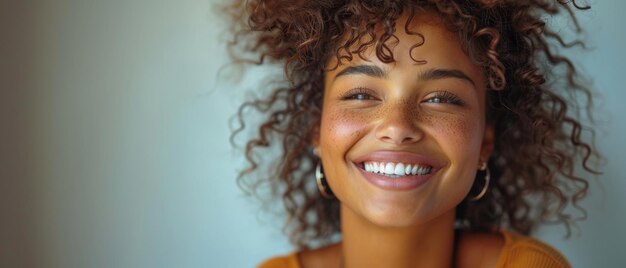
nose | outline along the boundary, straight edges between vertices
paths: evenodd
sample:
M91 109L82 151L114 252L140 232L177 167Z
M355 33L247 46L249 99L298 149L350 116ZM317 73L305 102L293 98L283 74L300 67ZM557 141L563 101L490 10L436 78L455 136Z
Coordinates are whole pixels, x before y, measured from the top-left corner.
M389 110L382 115L382 121L376 128L376 138L382 141L399 145L414 143L422 139L424 135L422 130L418 127L418 116L416 111L416 108L406 104L398 104L389 108Z

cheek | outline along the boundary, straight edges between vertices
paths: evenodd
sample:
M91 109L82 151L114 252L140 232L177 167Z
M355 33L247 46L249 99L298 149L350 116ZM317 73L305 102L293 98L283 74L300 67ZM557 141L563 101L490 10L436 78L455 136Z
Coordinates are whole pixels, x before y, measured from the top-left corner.
M450 162L450 167L442 178L436 195L446 198L439 199L441 207L451 208L459 204L467 195L473 183L478 165L483 132L481 129L482 124L479 117L468 115L466 116L448 116L444 117L438 116L431 124L432 138L437 142L440 149Z
M323 150L329 151L343 150L344 152L363 135L368 125L367 117L363 114L341 109L325 109L322 116L320 131L321 132L320 141Z
M425 116L425 120L432 128L432 135L442 149L445 150L452 161L457 161L464 162L478 156L482 142L481 120L477 116L469 115L447 115L445 116Z
M320 146L321 154L325 175L332 190L339 200L345 200L350 199L351 191L346 191L349 187L346 180L340 179L348 176L345 169L339 168L345 165L347 152L358 142L367 131L368 125L367 117L361 114L332 107L334 108L324 109L322 114L320 130Z

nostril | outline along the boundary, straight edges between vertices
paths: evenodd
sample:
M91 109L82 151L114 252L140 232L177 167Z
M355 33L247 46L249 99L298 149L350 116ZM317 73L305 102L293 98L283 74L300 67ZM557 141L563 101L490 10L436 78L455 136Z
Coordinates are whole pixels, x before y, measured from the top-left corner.
M415 139L412 137L406 137L400 142L405 143L409 143L414 141Z

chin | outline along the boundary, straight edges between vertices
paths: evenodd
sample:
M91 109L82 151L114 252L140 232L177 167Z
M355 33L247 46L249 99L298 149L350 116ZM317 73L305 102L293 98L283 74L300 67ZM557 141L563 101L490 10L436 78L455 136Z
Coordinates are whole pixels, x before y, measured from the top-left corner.
M359 214L370 222L378 226L400 228L426 224L441 217L447 217L451 215L454 217L455 203L448 200L443 201L443 203L432 200L428 202L420 201L412 199L403 200L393 199L379 200L370 199L369 202L362 203Z
M391 228L407 228L413 226L419 225L425 223L418 219L408 218L410 217L405 217L399 216L401 217L373 217L369 220L375 225L380 227Z
M403 209L397 206L381 206L379 205L370 207L362 214L366 219L376 225L383 227L407 227L422 224L432 219L434 215L430 209L426 210L417 208L415 206Z

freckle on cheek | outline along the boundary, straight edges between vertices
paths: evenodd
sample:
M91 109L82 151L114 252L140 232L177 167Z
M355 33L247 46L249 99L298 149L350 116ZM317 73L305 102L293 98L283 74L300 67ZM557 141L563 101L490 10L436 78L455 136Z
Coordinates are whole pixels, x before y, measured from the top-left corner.
M364 127L367 123L367 122L363 115L360 115L356 113L350 113L338 111L332 114L327 122L328 132L331 136L330 138L335 142L338 138L345 137L357 137L361 135Z
M462 118L451 118L441 117L435 118L429 115L424 115L423 118L424 122L428 122L429 125L437 126L435 135L440 135L440 137L448 137L446 140L452 143L455 147L460 148L466 147L471 144L469 142L476 138L472 136L475 132L475 127L472 126L470 122Z

